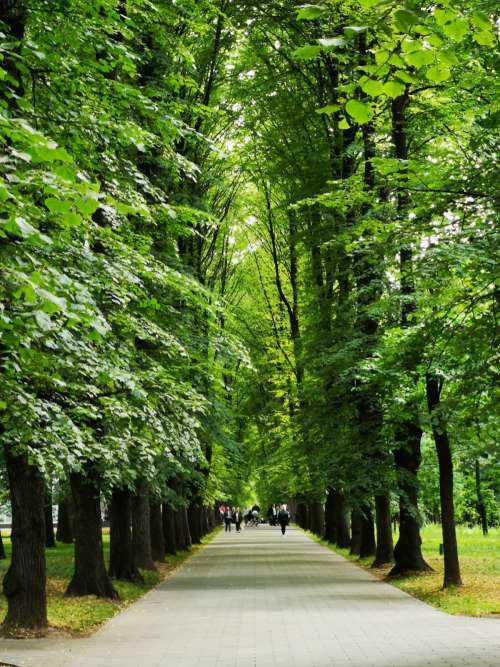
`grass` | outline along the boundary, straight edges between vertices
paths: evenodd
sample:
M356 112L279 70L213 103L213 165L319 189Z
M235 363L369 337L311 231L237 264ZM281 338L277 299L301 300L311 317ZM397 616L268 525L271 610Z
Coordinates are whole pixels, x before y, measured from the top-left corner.
M443 557L439 555L439 546L442 542L441 526L433 524L422 527L422 549L425 558L434 572L391 579L391 583L415 597L449 614L473 616L500 616L500 529L490 529L489 535L484 537L480 529L457 525L457 535L463 587L443 589ZM370 569L372 558L362 559L350 555L348 550L337 548L312 536L318 541L348 559L371 571L376 577L385 578L391 567Z
M146 582L141 585L113 580L113 584L121 597L117 602L93 596L79 597L65 597L64 594L73 572L73 545L58 544L56 548L46 549L47 575L47 600L49 624L52 630L78 636L90 634L106 621L136 600L176 570L192 555L198 551L216 535L219 529L217 529L202 539L202 545L193 545L190 551L179 552L176 556L167 556L164 563L157 563L157 572L141 571ZM9 538L4 537L8 531L3 531L3 536L7 559L0 561L0 578L4 575L9 565L11 547ZM106 563L109 563L109 532L104 530L103 539ZM5 596L0 593L0 620L4 618L7 607Z

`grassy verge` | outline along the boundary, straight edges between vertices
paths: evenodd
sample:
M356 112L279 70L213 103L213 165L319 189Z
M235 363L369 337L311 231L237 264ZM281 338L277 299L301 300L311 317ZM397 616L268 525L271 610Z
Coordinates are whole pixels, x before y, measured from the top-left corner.
M114 581L114 585L120 596L120 601L111 601L93 596L72 598L65 598L64 594L73 572L73 545L58 544L57 547L46 551L47 568L48 617L50 626L54 630L71 634L76 636L87 635L94 631L103 623L136 600L176 570L188 559L197 552L221 530L217 529L202 539L202 545L194 545L190 551L179 552L176 556L167 556L164 563L157 563L158 568L156 572L142 571L145 581L143 585ZM0 578L4 575L8 567L10 559L10 540L5 538L6 531L3 531L7 560L0 561ZM109 563L109 532L104 532L103 539L106 562ZM0 620L4 618L7 606L5 597L0 594Z
M459 588L442 589L443 575L443 557L439 555L439 545L442 541L440 525L427 525L422 530L423 553L426 560L435 572L399 578L389 580L393 585L449 614L473 616L500 616L500 529L491 529L488 536L484 537L479 528L457 527L457 534L462 577L464 585ZM370 569L372 559L360 559L349 554L348 550L339 549L309 534L313 538L346 558L367 569L379 578L385 578L391 567Z

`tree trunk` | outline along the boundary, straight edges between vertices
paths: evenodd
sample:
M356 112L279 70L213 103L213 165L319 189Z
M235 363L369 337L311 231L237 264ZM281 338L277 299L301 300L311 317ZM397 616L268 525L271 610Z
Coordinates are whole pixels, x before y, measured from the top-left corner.
M56 540L61 543L70 544L74 542L73 519L73 511L71 495L68 493L65 495L60 497L58 505L58 519L56 535Z
M188 508L184 507L179 510L181 515L181 521L184 538L183 542L184 546L183 550L189 550L192 545L192 540L189 525L188 517L187 513L187 509Z
M361 552L362 526L361 521L361 514L359 510L352 510L351 515L351 533L350 554L359 556Z
M488 534L488 525L486 509L483 498L482 494L481 483L481 479L480 464L479 459L476 459L475 464L475 479L477 499L477 510L479 515L482 531L485 536Z
M336 545L340 548L349 548L351 544L350 530L349 526L348 513L346 509L346 505L344 495L340 492L334 492L335 516L335 520L337 535Z
M45 543L44 499L44 481L40 471L36 466L28 464L27 455L13 456L6 447L5 455L10 491L12 518L11 540L12 544L12 561L3 580L3 591L7 599L8 610L3 625L9 629L24 628L37 631L45 630L47 623Z
M52 548L56 547L56 543L54 533L54 529L52 507L52 493L46 489L45 495L44 512L45 525L46 537L46 548Z
M421 440L422 432L419 425L418 403L410 400L404 408L407 415L399 426L396 436L397 447L394 456L398 477L400 516L400 529L399 538L394 550L395 565L390 573L391 577L410 571L425 571L431 569L422 557L418 503L418 484L417 477L421 459ZM395 156L400 165L399 189L397 195L397 210L402 220L410 204L409 192L404 188L408 171L408 145L406 127L406 110L410 100L408 85L404 94L394 99L391 104L392 122L392 137ZM413 263L413 247L411 242L400 243L399 255L400 271L401 323L403 330L414 326L414 315L416 308L415 287ZM405 358L405 370L410 380L415 384L418 379L416 370L420 356L415 352Z
M335 501L335 494L333 489L329 487L325 504L325 524L324 539L330 543L335 545L337 538L336 512Z
M132 544L131 521L131 492L127 489L113 489L109 510L110 518L110 553L109 576L124 581L128 581L134 583L143 583L143 579L134 561Z
M176 555L177 551L177 543L176 536L177 532L176 528L177 522L177 513L173 510L171 506L163 503L162 510L163 531L165 540L165 553L172 555Z
M309 504L309 514L311 518L310 522L311 528L311 532L319 537L323 537L325 528L324 515L323 504L318 501L315 501Z
M200 544L202 535L201 534L201 508L195 500L189 506L187 510L187 515L191 538L193 544Z
M309 513L308 504L304 501L300 500L297 504L297 512L296 516L297 522L300 527L305 530L309 530L310 526L309 517Z
M424 560L421 549L420 523L419 519L417 475L421 460L420 443L422 433L420 428L413 423L407 422L401 438L401 443L405 442L409 444L409 449L400 446L394 453L395 462L398 473L399 501L399 537L394 549L394 555L395 565L390 572L390 577L414 571L428 571L432 569Z
M375 558L371 567L380 567L383 565L394 562L394 553L391 518L390 507L390 497L388 492L375 496L377 541Z
M360 557L363 558L374 556L376 551L375 536L375 529L372 509L370 505L367 503L363 505L361 513L361 532Z
M0 560L2 560L6 559L6 555L3 540L2 535L0 529Z
M211 530L210 519L210 511L208 507L204 506L203 508L202 506L202 537L206 536L210 531Z
M448 434L440 412L440 399L442 386L439 382L435 374L429 371L426 375L426 388L428 408L431 420L433 436L437 452L439 467L440 496L441 506L441 518L444 553L444 588L451 586L462 586L456 534L453 489L453 463Z
M141 484L136 493L132 499L132 545L134 562L137 567L148 570L156 570L152 555L150 525L150 516L149 493L147 484Z
M162 513L161 504L156 502L150 502L150 525L151 547L152 557L155 562L163 562L165 558L165 545L162 520Z
M100 504L100 495L97 480L93 471L89 471L88 476L78 473L74 473L69 477L73 496L74 512L75 546L75 572L66 592L67 596L78 596L93 595L117 599L118 595L113 587L105 567L102 539L102 524Z

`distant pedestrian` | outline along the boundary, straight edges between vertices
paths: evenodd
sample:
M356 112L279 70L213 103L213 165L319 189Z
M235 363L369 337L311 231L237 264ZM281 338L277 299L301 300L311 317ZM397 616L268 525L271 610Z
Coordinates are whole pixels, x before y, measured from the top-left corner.
M233 518L233 514L231 509L228 505L224 513L224 518L225 532L231 532L231 525Z
M237 507L234 513L234 520L237 532L240 532L241 528L242 513L239 507Z
M284 536L285 534L287 525L289 524L290 516L286 505L284 503L280 509L278 515L278 521L281 527L281 531Z
M272 519L271 524L272 526L276 526L278 521L278 509L276 505L277 504L273 504L271 509Z

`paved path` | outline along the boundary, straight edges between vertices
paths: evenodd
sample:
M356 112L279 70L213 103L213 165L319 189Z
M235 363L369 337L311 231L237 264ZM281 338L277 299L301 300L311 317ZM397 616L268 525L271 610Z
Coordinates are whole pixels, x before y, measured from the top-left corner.
M447 616L379 580L292 529L283 537L279 530L261 526L239 534L223 534L188 562L182 570L111 621L92 638L81 640L0 641L0 660L32 667L261 667L500 667L500 619L471 619Z

